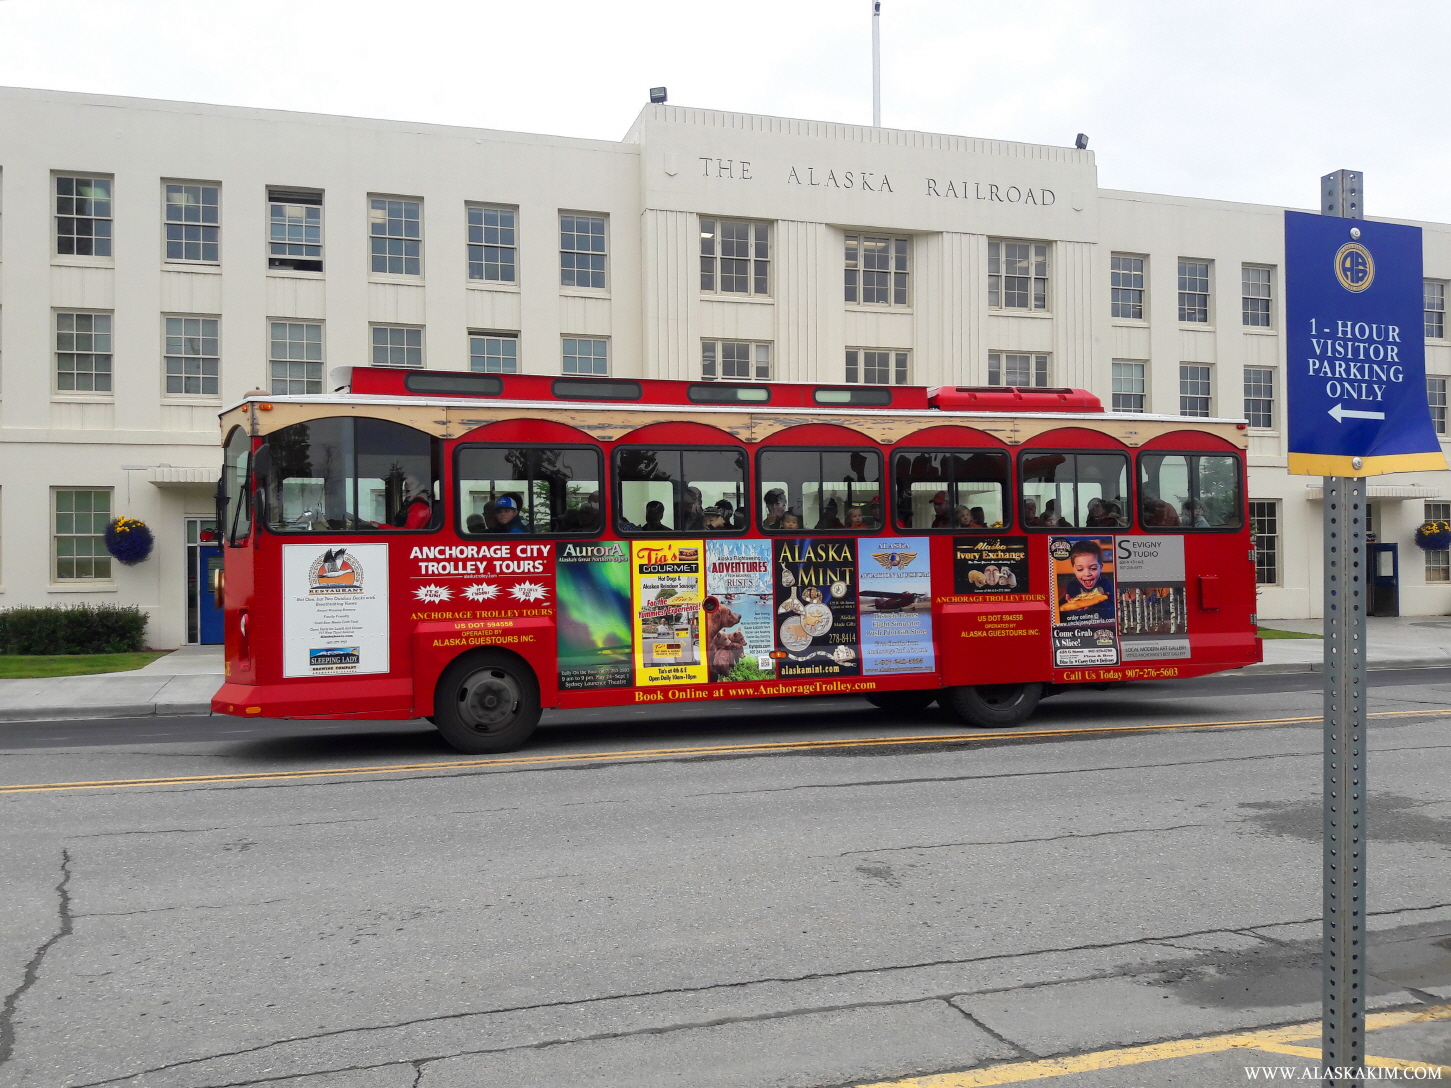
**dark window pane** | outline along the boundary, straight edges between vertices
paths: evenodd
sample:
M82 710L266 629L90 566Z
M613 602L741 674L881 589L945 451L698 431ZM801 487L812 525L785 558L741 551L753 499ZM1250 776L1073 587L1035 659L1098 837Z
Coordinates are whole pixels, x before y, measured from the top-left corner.
M460 531L467 535L537 533L596 533L601 526L602 459L599 451L590 448L466 447L458 455L458 519Z
M894 508L897 524L906 529L954 529L960 532L1001 528L1008 523L1007 502L1008 458L1003 452L966 450L935 451L897 452L893 458Z
M1108 528L1128 526L1127 475L1127 458L1119 453L1026 453L1020 462L1021 519L1023 525L1048 528Z
M682 450L638 448L623 448L616 453L616 475L619 501L617 515L618 530L627 533L718 533L742 530L746 525L745 490L746 454L735 448Z
M872 531L882 527L881 456L877 450L814 450L778 447L760 453L760 477L757 482L758 506L763 531L781 533L802 533L843 530Z

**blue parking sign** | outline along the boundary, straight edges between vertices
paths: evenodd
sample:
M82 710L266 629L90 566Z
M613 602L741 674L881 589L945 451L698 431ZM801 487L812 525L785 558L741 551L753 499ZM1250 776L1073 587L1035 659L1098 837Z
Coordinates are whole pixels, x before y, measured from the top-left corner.
M1430 415L1425 378L1421 228L1416 227L1289 211L1285 213L1286 273L1288 471L1292 474L1357 477L1401 471L1447 468Z

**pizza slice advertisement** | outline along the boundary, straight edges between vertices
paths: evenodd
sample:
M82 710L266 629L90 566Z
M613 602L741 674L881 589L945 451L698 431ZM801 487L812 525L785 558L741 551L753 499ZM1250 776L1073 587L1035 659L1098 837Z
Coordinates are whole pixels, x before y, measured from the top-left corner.
M1064 537L1054 536L1047 541L1052 574L1049 583L1053 594L1052 611L1052 642L1055 668L1094 666L1117 666L1121 660L1115 589L1116 557L1113 538L1109 536Z

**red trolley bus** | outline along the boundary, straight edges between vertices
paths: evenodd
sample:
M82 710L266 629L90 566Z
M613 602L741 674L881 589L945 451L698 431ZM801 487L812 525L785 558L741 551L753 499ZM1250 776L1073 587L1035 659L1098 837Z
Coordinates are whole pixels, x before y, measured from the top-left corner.
M221 414L226 462L217 498L223 540L226 680L212 703L218 713L288 718L429 719L463 752L504 751L525 743L545 708L852 693L899 712L939 704L972 726L1011 726L1026 720L1041 697L1070 685L1201 675L1258 661L1253 551L1245 511L1244 423L1106 412L1093 394L1072 389L846 386L640 380L352 368L338 394L251 397Z

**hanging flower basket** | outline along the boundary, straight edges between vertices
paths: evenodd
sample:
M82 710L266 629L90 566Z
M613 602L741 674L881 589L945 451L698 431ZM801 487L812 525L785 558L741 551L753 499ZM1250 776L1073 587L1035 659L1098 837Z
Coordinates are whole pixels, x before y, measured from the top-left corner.
M119 516L107 525L104 536L106 547L110 555L126 566L138 564L150 557L154 544L154 535L147 525L138 519Z
M1443 521L1427 521L1417 528L1415 536L1415 543L1422 549L1436 551L1451 549L1451 523Z

